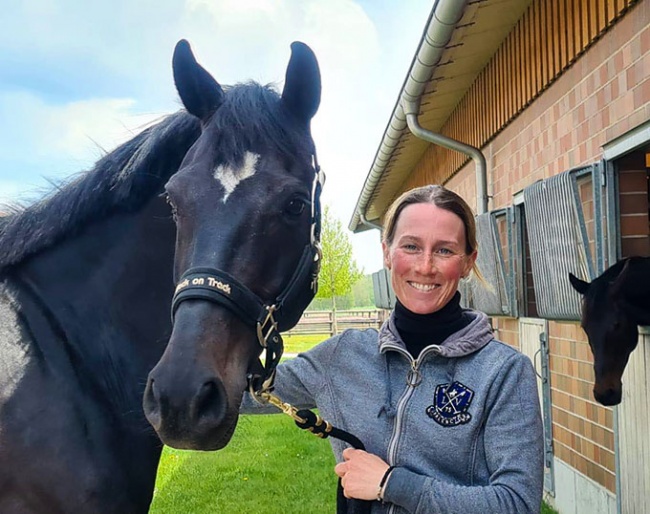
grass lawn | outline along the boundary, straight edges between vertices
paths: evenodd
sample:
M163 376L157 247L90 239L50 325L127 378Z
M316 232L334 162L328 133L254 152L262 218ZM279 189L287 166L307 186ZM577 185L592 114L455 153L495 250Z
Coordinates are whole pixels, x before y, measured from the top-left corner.
M302 334L298 335L283 335L284 347L286 353L298 353L303 352L330 337L328 334Z
M158 514L210 514L267 513L288 514L301 512L310 513L335 513L337 477L333 474L334 460L329 443L297 428L289 417L280 414L263 416L242 416L231 443L220 452L196 452L165 449L160 463L153 503L149 513Z
M159 467L151 514L262 514L335 513L337 479L333 472L335 462L328 442L296 428L292 420L283 414L262 416L242 416L231 443L220 452L196 452L165 449ZM541 514L557 514L545 505Z
M558 514L558 512L545 503L542 504L541 514Z

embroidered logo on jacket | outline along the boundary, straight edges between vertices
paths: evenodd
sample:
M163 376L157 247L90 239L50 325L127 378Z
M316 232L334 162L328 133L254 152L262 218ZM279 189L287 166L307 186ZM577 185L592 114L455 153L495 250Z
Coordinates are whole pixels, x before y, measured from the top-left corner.
M442 426L446 427L455 426L468 423L471 419L471 415L467 411L475 393L469 388L461 383L456 381L451 384L441 384L436 386L434 397L434 404L426 408L426 414Z

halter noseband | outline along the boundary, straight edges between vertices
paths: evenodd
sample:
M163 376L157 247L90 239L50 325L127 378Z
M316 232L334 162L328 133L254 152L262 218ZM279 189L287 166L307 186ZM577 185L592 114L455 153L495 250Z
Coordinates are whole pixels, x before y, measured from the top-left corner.
M322 253L320 246L321 218L320 196L325 178L314 153L313 157L315 173L311 194L311 211L310 242L304 249L295 271L284 289L275 300L269 303L265 302L238 280L224 271L207 267L189 268L181 277L177 285L172 301L172 324L178 306L184 301L190 299L207 300L227 308L245 323L255 328L259 344L266 351L263 375L249 375L249 389L256 393L271 390L275 375L275 369L283 353L283 343L280 332L291 329L296 325L305 309L317 292Z

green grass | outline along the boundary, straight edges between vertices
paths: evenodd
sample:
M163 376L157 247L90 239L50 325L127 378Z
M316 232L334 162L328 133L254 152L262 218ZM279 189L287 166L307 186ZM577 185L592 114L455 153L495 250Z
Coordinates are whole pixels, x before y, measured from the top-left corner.
M218 452L192 452L165 448L160 462L153 502L149 514L256 514L335 513L337 479L333 472L335 462L328 442L296 428L292 420L284 414L262 416L242 416L232 440L226 448ZM558 514L544 504L541 514Z
M308 350L317 344L323 341L330 336L327 334L301 334L297 335L283 335L284 347L286 353L299 353Z
M280 414L263 416L242 416L232 440L226 448L218 452L191 452L165 448L160 464L153 501L150 514L210 514L220 512L229 514L262 513L335 512L336 480L333 470L335 462L328 442L298 429L289 417Z
M547 504L544 502L542 505L541 514L558 514L558 512L552 508Z

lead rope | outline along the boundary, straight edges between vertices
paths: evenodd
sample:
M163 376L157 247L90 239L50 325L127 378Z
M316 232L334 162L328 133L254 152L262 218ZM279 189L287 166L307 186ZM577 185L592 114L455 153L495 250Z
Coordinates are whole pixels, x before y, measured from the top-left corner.
M316 436L324 439L330 437L344 441L356 449L365 450L364 444L353 434L335 427L308 409L298 409L267 391L252 392L255 399L260 403L273 405L292 418L297 426L312 433ZM337 489L337 514L370 514L372 503L369 501L345 498L339 477Z

